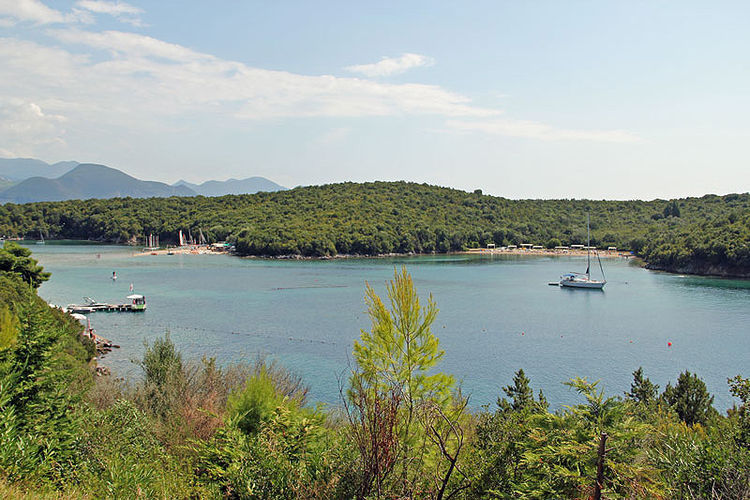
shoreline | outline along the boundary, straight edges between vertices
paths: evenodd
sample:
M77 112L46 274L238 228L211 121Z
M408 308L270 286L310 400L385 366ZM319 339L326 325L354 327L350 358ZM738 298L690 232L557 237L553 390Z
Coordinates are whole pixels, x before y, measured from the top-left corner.
M522 248L474 248L456 252L436 253L391 253L374 255L360 254L338 254L331 256L304 256L300 254L290 254L273 256L269 255L242 255L224 250L211 249L209 245L195 246L164 248L155 250L132 252L131 257L140 257L172 254L189 255L225 255L241 258L279 260L305 260L362 259L448 255L472 255L487 256L506 255L536 257L585 257L588 252L583 249L544 249ZM733 270L729 272L714 266L688 266L676 268L671 268L649 263L631 252L620 250L596 250L594 253L605 259L620 258L630 260L651 271L698 276L745 280L750 279L750 274ZM126 247L130 245L119 245Z
M477 249L470 249L459 253L463 254L478 255L515 255L560 257L565 256L586 256L588 252L583 249L527 249L517 248L515 249L501 248L490 249L486 248L479 248ZM638 258L630 252L615 250L592 250L591 255L597 255L602 258L618 258L633 259Z
M422 256L451 255L508 255L561 257L566 256L586 256L588 251L579 249L518 249L499 248L495 249L479 248L454 252L436 253L389 253L373 255L367 254L339 254L328 256L307 256L299 254L269 255L242 255L225 251L213 250L205 246L196 246L151 250L133 253L134 257L177 254L184 255L227 255L242 258L278 260L321 260L365 258L413 257ZM636 259L635 255L629 252L619 251L602 250L591 252L603 258L615 258Z
M146 250L139 252L133 253L133 257L160 255L203 255L207 254L218 255L234 255L226 251L212 250L207 246L196 245L192 246L168 248L163 248L152 250Z

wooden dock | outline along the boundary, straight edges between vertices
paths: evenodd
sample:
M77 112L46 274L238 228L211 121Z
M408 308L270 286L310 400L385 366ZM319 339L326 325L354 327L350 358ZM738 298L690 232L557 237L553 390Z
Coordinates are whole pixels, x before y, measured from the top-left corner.
M83 305L73 304L66 306L65 310L71 313L86 314L96 312L144 312L146 307L139 307L132 304L105 304Z
M70 313L86 314L96 312L144 312L146 308L145 296L134 294L127 297L130 301L129 303L113 304L97 302L90 298L84 297L87 303L79 305L73 304L66 306L65 310Z

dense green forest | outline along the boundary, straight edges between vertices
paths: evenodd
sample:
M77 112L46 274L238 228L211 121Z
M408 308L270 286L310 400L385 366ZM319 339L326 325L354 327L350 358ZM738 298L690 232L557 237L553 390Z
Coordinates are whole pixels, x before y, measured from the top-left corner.
M215 197L120 199L6 204L0 207L0 235L38 238L40 230L48 239L85 239L123 243L142 243L146 234L159 234L162 243L176 242L179 229L197 234L200 229L210 241L228 240L236 244L237 254L267 256L296 255L320 257L341 254L373 255L391 253L424 253L458 251L491 243L502 245L528 243L549 247L586 243L586 212L591 214L592 244L599 247L615 246L643 257L651 267L686 272L750 276L750 197L747 193L672 200L634 201L554 200L513 200L433 186L402 182L376 182L363 184L349 183L304 187L281 192Z
M566 383L579 395L573 403L554 412L520 369L506 387L498 380L498 404L473 413L467 409L467 398L451 375L439 371L442 352L438 338L430 331L439 309L432 298L422 303L406 270L396 271L384 301L368 286L364 295L372 326L354 343L352 369L341 381L341 405L326 407L308 402L305 382L282 367L261 359L243 365L219 366L214 359L185 360L167 334L149 344L139 364L143 377L128 384L119 379L93 376L93 346L78 334L82 327L61 311L49 307L35 294L35 286L48 277L27 252L11 243L0 250L0 441L0 498L290 498L408 498L465 499L486 498L531 499L545 498L714 499L750 499L750 381L738 375L728 380L728 389L740 403L723 416L712 407L713 398L699 376L684 371L661 392L638 368L622 396L606 394L598 384L577 377Z

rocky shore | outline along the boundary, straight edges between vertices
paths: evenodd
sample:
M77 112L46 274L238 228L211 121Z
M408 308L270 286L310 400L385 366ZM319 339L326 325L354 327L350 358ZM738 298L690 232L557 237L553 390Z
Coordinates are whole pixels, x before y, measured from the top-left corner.
M648 263L644 266L648 269L680 274L686 274L704 276L713 276L727 278L737 278L750 279L750 269L733 267L719 264L703 263L692 263L684 265L676 265L678 266Z

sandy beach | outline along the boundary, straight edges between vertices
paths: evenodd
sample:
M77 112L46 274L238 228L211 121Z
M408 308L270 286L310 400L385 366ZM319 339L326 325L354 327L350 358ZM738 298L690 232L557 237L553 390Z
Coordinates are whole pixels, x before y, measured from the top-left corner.
M484 248L470 249L462 253L470 254L495 255L517 255L540 256L587 256L587 250L583 249L542 249L510 248L502 247L500 248ZM600 250L591 250L592 254L596 253L603 258L632 258L636 257L632 253L618 250Z
M189 246L170 248L162 248L155 250L146 250L132 254L134 257L143 256L155 255L190 254L194 255L211 254L226 254L229 252L211 249L211 247L203 245L204 246L195 245L193 246Z
M453 252L474 255L515 255L538 256L586 256L588 252L584 249L540 249L499 247L501 248L482 248L470 249L463 252ZM134 253L133 257L178 254L202 255L209 254L230 254L226 251L217 250L207 246L196 246L174 247L174 248L151 250ZM596 253L603 258L634 258L635 256L629 252L614 250L592 250L592 254ZM350 258L373 257L375 256L347 255L337 255L329 258ZM282 256L286 258L295 258L310 259L316 257L304 257L296 255L294 256ZM412 254L388 254L381 257L388 257L400 255L414 255ZM281 258L277 256L273 258Z

